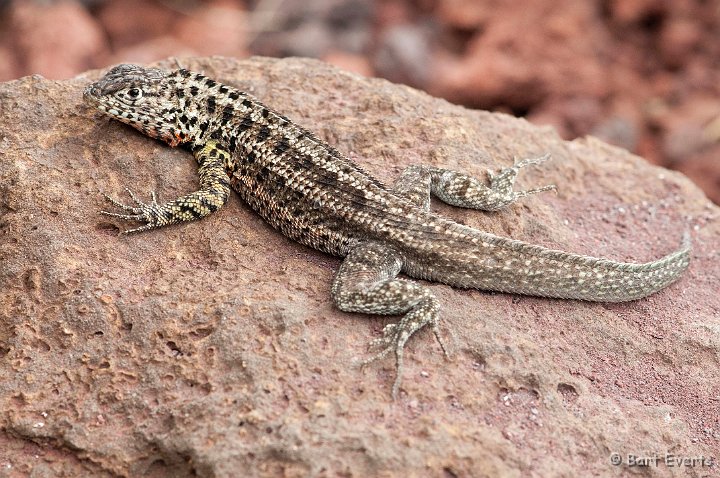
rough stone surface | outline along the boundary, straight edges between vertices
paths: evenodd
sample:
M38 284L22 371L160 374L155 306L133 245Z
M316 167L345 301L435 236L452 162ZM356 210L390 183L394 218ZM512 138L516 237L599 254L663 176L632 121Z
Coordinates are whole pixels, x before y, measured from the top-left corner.
M352 365L389 319L338 312L329 301L329 284L340 261L291 242L270 228L234 196L220 212L202 221L127 237L116 236L122 225L97 213L106 206L100 192L123 198L125 185L147 198L153 188L166 200L196 187L195 161L183 150L173 150L97 113L82 103L82 88L102 73L95 71L65 82L28 77L0 85L0 472L4 476L582 476L711 476L718 467L611 466L610 453L720 458L720 323L719 212L689 180L592 138L565 142L554 132L505 115L466 110L409 88L346 73L315 61L252 59L187 59L182 64L247 90L337 146L383 180L392 181L406 165L422 162L476 173L510 164L513 158L552 153L554 161L521 175L521 188L556 182L560 193L532 197L502 213L490 214L435 204L434 209L474 227L555 248L625 260L652 260L676 248L685 229L692 232L694 247L691 269L677 284L649 298L626 304L606 305L459 290L431 284L443 307L442 329L454 352L450 360L443 357L429 331L420 332L407 347L404 385L398 401L389 400L394 369L390 360L360 370Z

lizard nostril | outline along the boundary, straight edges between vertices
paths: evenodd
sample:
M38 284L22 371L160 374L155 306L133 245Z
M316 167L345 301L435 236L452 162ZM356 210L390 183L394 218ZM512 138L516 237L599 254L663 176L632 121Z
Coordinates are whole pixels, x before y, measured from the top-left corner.
M94 85L90 85L84 90L83 94L84 98L95 98L100 95L99 94L98 90Z

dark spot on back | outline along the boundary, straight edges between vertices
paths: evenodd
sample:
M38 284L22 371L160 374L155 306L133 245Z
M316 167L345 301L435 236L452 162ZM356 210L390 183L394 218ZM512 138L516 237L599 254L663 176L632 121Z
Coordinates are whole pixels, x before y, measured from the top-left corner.
M279 155L283 154L285 152L289 149L289 143L287 138L283 136L275 145L273 149L274 154Z
M260 181L266 181L270 173L270 170L265 166L263 166L257 174L257 179Z
M228 105L224 107L222 115L222 120L225 124L226 123L231 119L234 113L234 108L230 105Z
M235 91L234 91L230 93L229 96L232 100L237 100L239 97L239 93Z
M248 99L246 99L242 101L243 106L250 108L252 106L252 102Z
M193 86L190 87L190 91L191 95L195 96L197 95L199 91L198 87L193 85Z
M207 79L205 82L205 84L209 87L214 87L217 83L211 79Z
M257 142L261 143L265 141L269 137L270 133L270 129L266 126L263 126L259 131L256 138Z
M253 127L254 123L254 122L250 116L251 115L246 115L242 120L238 126L238 131L243 132Z
M219 92L224 94L228 92L229 90L227 86L223 85L219 87Z
M322 180L323 184L324 184L331 187L335 187L338 185L339 179L338 175L336 171L327 171L327 173L322 176Z
M214 114L216 107L216 101L214 96L209 96L207 100L207 107L208 113L213 114Z

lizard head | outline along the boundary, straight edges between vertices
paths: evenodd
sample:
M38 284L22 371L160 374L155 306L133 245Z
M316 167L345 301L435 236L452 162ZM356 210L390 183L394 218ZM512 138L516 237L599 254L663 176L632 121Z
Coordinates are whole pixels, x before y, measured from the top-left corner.
M129 64L122 64L112 68L103 78L85 88L84 95L85 101L96 106L99 110L113 118L132 126L149 136L163 140L173 147L185 141L186 135L179 122L179 103L171 73L157 68L150 68Z

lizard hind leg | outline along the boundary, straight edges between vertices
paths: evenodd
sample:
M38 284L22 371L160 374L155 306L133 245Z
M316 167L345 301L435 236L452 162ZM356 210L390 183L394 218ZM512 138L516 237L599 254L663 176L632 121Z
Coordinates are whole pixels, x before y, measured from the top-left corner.
M467 175L456 171L428 166L412 166L406 169L393 187L393 191L427 210L431 193L444 202L455 206L490 211L497 211L528 195L556 189L556 185L548 185L523 191L515 191L513 187L520 170L526 167L543 163L549 159L549 154L538 158L533 158L515 162L514 166L502 169L496 172L487 171L489 184Z
M405 344L414 333L430 325L444 352L447 352L438 331L439 311L438 301L429 289L414 282L397 278L402 266L402 259L400 253L391 247L377 242L367 241L356 245L345 258L333 282L331 291L334 302L343 311L386 315L404 314L399 322L387 325L383 330L383 336L371 342L371 347L380 348L379 352L370 358L362 362L362 366L382 358L394 352L396 364L396 378L393 385L392 395L395 399L400 388L403 364L403 352Z

